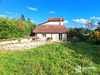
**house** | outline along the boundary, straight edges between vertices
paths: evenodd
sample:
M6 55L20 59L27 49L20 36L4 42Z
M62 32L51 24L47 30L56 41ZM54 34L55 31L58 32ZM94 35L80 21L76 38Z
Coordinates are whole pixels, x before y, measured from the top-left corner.
M49 39L49 38L53 40L51 41L58 41L63 39L63 37L66 41L67 39L67 34L68 30L67 29L63 24L64 19L61 17L59 18L48 18L48 21L43 23L39 24L33 32L34 33L38 36L36 37L40 37L38 38L42 41Z

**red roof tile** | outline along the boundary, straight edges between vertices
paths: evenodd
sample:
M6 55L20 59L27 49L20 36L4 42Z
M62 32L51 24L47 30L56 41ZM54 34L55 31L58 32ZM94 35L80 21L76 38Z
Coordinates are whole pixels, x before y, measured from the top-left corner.
M62 18L48 18L48 21L53 20L65 20Z
M59 26L61 25L38 25L34 31L32 32L35 33L67 33L68 30L67 29L64 25Z

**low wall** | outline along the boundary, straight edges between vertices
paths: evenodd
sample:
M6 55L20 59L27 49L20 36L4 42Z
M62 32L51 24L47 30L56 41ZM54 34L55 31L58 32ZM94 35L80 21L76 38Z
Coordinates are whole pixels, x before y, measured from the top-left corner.
M32 38L28 39L27 38L25 39L13 40L5 41L1 41L0 44L8 44L17 43L21 43L28 42L32 41Z

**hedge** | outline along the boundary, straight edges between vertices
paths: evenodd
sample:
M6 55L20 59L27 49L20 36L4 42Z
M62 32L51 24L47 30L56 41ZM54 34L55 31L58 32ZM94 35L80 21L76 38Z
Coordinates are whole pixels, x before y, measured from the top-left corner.
M9 20L8 18L4 19L5 18L0 18L0 39L5 39L14 38L18 38L23 37L23 36L32 34L33 29L35 29L36 25L37 24L32 24L32 23L18 20L14 21L16 20Z

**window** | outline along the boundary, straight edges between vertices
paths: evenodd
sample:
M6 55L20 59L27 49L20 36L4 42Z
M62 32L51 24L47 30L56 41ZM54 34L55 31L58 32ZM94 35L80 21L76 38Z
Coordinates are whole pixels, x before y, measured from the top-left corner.
M42 34L43 37L46 37L46 34Z

